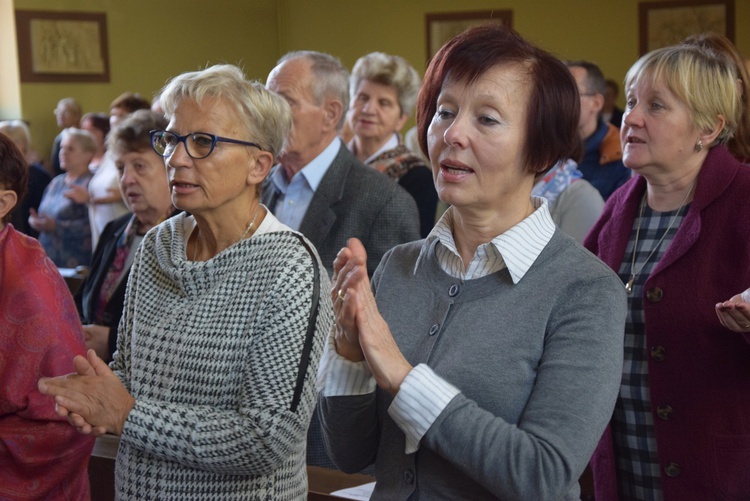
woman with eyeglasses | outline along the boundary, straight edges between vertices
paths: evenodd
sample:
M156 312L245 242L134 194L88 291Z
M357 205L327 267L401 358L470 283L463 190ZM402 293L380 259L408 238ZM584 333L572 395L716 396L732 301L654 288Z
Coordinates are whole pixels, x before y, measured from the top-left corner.
M332 322L328 276L311 244L283 225L259 202L259 190L291 126L291 110L282 98L247 80L236 66L221 65L175 77L164 89L161 98L169 122L166 130L151 131L153 149L165 158L173 205L184 212L148 231L136 253L131 270L112 371L90 349L87 359L76 357L77 376L40 380L41 392L56 396L59 412L84 433L112 433L121 437L115 469L118 499L306 499L305 436L316 398L315 377L325 338Z

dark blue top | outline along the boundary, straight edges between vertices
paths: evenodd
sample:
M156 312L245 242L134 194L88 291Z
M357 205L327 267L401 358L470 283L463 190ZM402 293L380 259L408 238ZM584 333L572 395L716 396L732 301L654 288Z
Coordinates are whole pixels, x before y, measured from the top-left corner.
M627 182L631 175L630 170L625 167L621 159L600 165L600 146L608 130L608 124L600 121L597 129L594 134L584 141L584 156L578 167L582 173L583 177L599 191L603 199L607 199L618 187Z
M31 208L38 209L46 186L50 183L51 179L43 167L35 163L29 164L29 176L27 186L27 192L23 200L19 201L13 212L11 221L15 229L27 235L35 238L38 237L38 233L30 227L28 221Z

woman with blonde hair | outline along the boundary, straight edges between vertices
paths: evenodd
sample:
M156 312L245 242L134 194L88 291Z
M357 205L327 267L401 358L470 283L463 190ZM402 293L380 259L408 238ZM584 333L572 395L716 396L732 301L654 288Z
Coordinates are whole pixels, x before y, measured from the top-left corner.
M185 211L159 224L145 235L133 259L112 370L90 349L87 359L76 358L78 375L39 381L41 392L56 396L60 412L84 433L112 433L121 437L115 469L118 499L306 499L305 437L316 400L315 377L325 337L332 322L328 275L306 238L283 225L259 202L260 189L292 125L291 110L285 100L256 82L248 82L237 66L219 65L175 77L160 95L169 125L150 132L153 150L165 159L173 206Z
M619 274L628 295L628 313L624 335L625 348L622 380L613 418L592 460L597 499L665 499L683 500L745 498L750 492L747 459L750 455L750 400L746 398L750 382L750 339L747 334L737 334L718 323L712 306L746 288L750 280L750 218L740 215L750 192L750 172L724 146L736 131L742 115L742 103L735 68L724 56L705 46L684 44L656 50L643 56L631 67L626 78L626 106L621 133L624 165L637 174L608 200L601 217L589 234L584 244Z

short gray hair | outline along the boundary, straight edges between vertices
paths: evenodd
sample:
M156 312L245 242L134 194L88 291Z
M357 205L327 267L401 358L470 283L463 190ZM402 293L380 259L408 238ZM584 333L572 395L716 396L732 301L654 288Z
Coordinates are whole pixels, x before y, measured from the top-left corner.
M31 142L31 134L28 126L24 121L16 119L17 120L12 120L0 121L0 133L4 134L10 138L24 155L27 153Z
M606 91L606 80L600 68L595 64L588 61L580 60L576 61L570 61L566 63L568 68L581 68L586 71L585 82L587 92L604 95Z
M98 149L97 141L90 131L73 127L65 128L61 133L61 141L68 139L73 139L86 151L92 153L96 153Z
M278 60L277 66L287 61L297 59L306 59L311 62L311 66L314 76L311 91L318 105L322 104L325 98L329 96L336 98L342 103L343 112L337 127L340 131L343 126L349 106L349 93L348 86L349 72L342 64L339 59L329 54L306 50L304 51L295 51L287 53Z
M166 129L167 125L167 120L163 115L150 110L140 109L130 114L114 127L107 137L107 144L109 151L118 154L125 154L131 152L141 152L145 150L151 150L151 145L150 130Z
M76 116L80 119L82 114L82 110L81 106L76 99L70 97L61 99L58 103L58 106L62 105L63 107L67 108Z
M248 81L240 68L234 65L224 64L212 66L200 71L184 73L175 77L161 90L160 99L166 118L171 118L179 102L185 98L198 102L206 98L225 99L235 107L238 115L250 136L265 150L270 152L275 156L281 151L291 128L292 120L291 108L283 98L269 91L260 82Z
M354 66L349 82L350 98L354 98L360 83L364 80L393 87L397 93L401 114L411 115L414 108L421 83L421 79L417 71L402 57L379 52L373 52L358 59Z

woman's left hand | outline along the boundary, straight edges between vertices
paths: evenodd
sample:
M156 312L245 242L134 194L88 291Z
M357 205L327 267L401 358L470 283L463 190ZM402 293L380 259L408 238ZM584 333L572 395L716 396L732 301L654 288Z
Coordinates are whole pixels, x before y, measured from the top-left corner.
M110 328L106 326L91 324L83 325L84 340L88 349L93 349L96 353L98 357L104 360L109 358L109 342Z
M119 189L109 188L108 187L106 196L96 197L90 200L94 204L103 204L114 203L123 201L121 193Z
M63 192L63 196L69 199L78 204L84 204L88 203L89 199L89 193L87 187L79 185L71 185L67 190Z
M721 324L732 331L742 333L750 333L750 288L742 293L734 296L730 300L716 304L715 308Z
M412 368L399 349L391 333L388 325L379 312L371 289L366 267L367 257L364 247L360 241L354 238L349 240L347 248L351 256L346 265L339 271L336 282L337 290L346 291L337 318L342 315L355 319L361 349L378 386L392 395L397 393L401 384Z
M83 433L99 436L105 433L121 435L127 416L135 404L135 400L128 392L119 379L97 355L93 350L88 350L86 358L79 356L75 357L74 362L76 373L52 378L40 378L38 385L39 391L43 394L55 397L58 415L67 418L69 422Z

